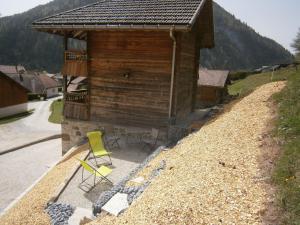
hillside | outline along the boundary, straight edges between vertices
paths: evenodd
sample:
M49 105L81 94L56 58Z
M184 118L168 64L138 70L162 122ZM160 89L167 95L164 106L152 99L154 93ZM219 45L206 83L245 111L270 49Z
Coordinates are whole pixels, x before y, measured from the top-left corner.
M26 12L12 16L0 18L0 64L23 64L26 68L33 69L44 69L50 72L58 72L61 67L63 56L62 41L61 37L37 32L31 29L31 25L32 21L49 15L91 3L97 0L55 0L47 4L36 7ZM278 44L272 40L260 36L252 29L237 19L215 3L215 31L216 47L212 50L204 50L201 55L202 57L201 65L211 68L244 69L255 68L264 65L288 62L292 60L291 54Z
M250 27L243 23L218 5L215 3L214 8L215 36L215 48L211 50L203 50L201 56L203 65L210 68L229 69L239 70L240 69L252 69L260 67L264 65L272 65L280 63L287 63L292 61L292 57L290 53L280 45L273 40L262 36L257 33Z

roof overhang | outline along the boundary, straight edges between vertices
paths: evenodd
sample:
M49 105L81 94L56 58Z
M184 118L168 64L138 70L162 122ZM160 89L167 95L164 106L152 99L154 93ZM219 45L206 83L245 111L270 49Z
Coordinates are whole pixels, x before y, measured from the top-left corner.
M155 31L167 31L171 30L181 32L187 32L191 31L196 21L207 1L208 0L202 0L190 21L186 24L110 24L112 23L106 24L43 24L41 21L48 18L52 17L52 16L41 19L34 22L31 27L39 31L54 34L63 35L67 35L74 38L83 40L86 39L86 34L73 37L72 33L82 31L85 33L89 31L113 30L129 30L136 31L134 30ZM74 10L69 10L72 11ZM55 14L58 15L60 14Z
M80 32L84 34L89 31L113 30L129 30L136 31L134 30L155 31L167 31L171 30L183 32L188 32L192 29L190 25L159 25L161 24L153 25L146 24L142 25L134 24L129 25L123 24L98 24L92 25L88 24L74 25L57 25L53 24L45 25L37 25L33 24L32 27L33 28L39 31L44 32L60 35L66 35L77 39L81 39L82 40L86 38L86 35L76 35L74 34Z

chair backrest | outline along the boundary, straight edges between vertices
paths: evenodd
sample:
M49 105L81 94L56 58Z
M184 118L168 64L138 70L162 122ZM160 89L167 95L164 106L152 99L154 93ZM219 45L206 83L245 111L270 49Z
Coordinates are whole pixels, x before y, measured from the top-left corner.
M159 134L159 130L154 128L152 128L151 136L154 138L152 139L154 139L158 138Z
M102 132L98 131L94 131L92 132L88 132L87 135L91 149L94 150L97 148L104 149L104 145L102 139Z
M79 160L81 164L84 169L91 173L94 173L95 171L88 163L84 161L77 158L78 162Z

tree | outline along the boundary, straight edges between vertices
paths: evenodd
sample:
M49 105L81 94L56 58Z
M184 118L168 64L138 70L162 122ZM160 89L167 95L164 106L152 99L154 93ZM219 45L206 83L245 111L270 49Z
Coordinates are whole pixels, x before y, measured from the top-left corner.
M298 33L296 37L291 45L292 49L293 47L296 53L295 55L296 57L296 59L300 60L300 27Z

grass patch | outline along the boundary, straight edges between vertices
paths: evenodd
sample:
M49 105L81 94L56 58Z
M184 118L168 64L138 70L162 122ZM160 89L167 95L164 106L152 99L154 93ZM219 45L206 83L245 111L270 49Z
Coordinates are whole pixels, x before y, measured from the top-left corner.
M32 114L34 110L31 110L21 113L5 117L1 118L0 119L0 125L3 124L11 123L12 122L22 119Z
M51 104L50 108L51 112L51 116L50 114L48 121L52 123L59 124L61 124L63 118L62 116L63 108L63 104L62 99L61 101L60 99L55 101Z
M275 95L274 98L278 104L279 108L279 116L277 122L276 134L282 141L282 154L278 161L272 178L279 188L278 193L279 202L283 210L283 219L282 224L287 225L300 225L300 72L294 72L289 75L287 86L282 92Z
M296 70L294 68L290 68L288 69L284 69L277 71L275 71L273 76L272 77L272 72L250 75L244 79L232 82L234 83L228 87L229 94L232 95L238 95L242 97L248 95L258 87L264 84L272 82L272 81L287 80L292 72Z

